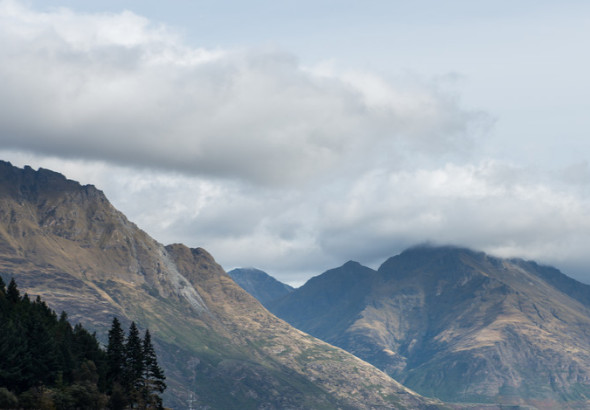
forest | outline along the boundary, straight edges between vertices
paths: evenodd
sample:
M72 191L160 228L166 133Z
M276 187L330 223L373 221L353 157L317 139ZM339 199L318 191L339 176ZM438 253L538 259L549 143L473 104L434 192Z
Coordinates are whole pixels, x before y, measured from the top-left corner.
M100 344L95 333L91 333L80 324L70 325L66 311L58 316L39 296L32 301L27 294L22 295L13 278L7 286L0 275L0 383L0 408L51 409L88 409L163 408L161 395L166 388L165 376L159 365L148 328L142 338L136 324L131 322L126 336L117 317L113 317L106 348Z

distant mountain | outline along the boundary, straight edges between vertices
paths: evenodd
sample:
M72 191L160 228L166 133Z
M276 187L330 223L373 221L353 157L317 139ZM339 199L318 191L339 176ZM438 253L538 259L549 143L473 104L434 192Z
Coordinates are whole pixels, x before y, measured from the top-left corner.
M293 291L292 287L277 280L263 271L252 268L238 268L227 272L230 277L241 287L248 293L253 296L265 306L269 303L278 299L288 294Z
M374 270L363 266L356 262L351 261L336 269L330 270L319 276L311 279L302 287L296 290L287 297L270 304L269 309L299 329L305 328L307 332L323 340L337 341L340 334L344 332L353 324L354 320L362 311L365 297L370 292L377 274ZM288 312L291 307L295 311Z
M382 369L416 391L448 401L467 402L492 402L510 404L533 403L540 408L590 407L590 286L575 281L555 269L520 260L500 259L466 249L450 247L420 247L411 249L389 259L376 271L351 262L316 277L270 307L272 312L302 330L353 353Z
M192 407L217 409L406 408L423 408L438 403L413 393L379 370L355 357L301 332L273 316L232 280L205 250L188 248L180 244L164 246L151 238L112 206L101 191L91 185L83 186L49 170L20 169L0 161L0 271L5 279L15 278L21 290L34 297L40 295L57 313L65 309L73 323L79 322L99 335L106 335L113 316L118 316L126 328L133 319L141 329L149 328L161 363L165 370L168 387L164 399L167 406L180 409Z

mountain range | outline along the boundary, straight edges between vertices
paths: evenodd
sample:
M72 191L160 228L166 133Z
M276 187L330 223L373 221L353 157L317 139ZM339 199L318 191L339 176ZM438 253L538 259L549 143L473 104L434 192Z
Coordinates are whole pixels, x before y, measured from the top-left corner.
M389 259L375 270L352 261L313 278L296 290L255 269L237 269L228 275L206 250L177 244L163 246L144 232L113 207L102 192L91 185L84 186L50 170L20 169L0 160L0 273L6 282L14 276L21 290L34 297L40 295L56 312L67 311L72 322L81 323L104 340L114 315L127 327L134 320L141 329L149 328L169 385L164 403L172 408L259 409L500 408L504 406L545 409L590 407L590 286L575 281L554 268L519 259L504 259L459 247L413 247Z
M178 244L164 246L145 233L112 206L103 193L92 185L82 185L50 170L15 167L6 162L0 162L0 273L5 281L15 278L21 290L32 296L41 296L54 311L68 311L70 320L96 332L104 341L113 317L117 316L126 328L132 320L142 329L149 328L160 361L167 377L168 388L164 397L165 405L180 409L191 407L218 409L341 409L437 408L443 407L440 401L425 398L404 387L387 374L347 352L299 331L270 313L253 297L236 284L207 251Z
M376 271L352 261L311 279L301 287L267 305L271 311L299 329L352 353L376 366L417 392L451 402L501 403L507 405L529 405L538 408L590 408L590 287L566 276L557 269L518 259L502 259L464 248L423 246L410 249L387 260Z

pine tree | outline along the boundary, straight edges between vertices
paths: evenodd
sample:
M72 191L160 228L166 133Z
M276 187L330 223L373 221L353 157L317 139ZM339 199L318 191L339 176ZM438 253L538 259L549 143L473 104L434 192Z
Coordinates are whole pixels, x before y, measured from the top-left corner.
M0 275L0 323L5 323L7 319L9 310L9 302L6 295L6 286Z
M13 304L19 303L21 299L19 290L18 289L15 281L13 277L8 286L6 293L6 295L9 301Z
M129 329L125 351L126 355L124 385L126 387L132 406L134 403L139 404L141 400L141 393L143 385L143 363L144 365L142 343L140 338L138 329L133 321Z
M124 377L124 372L126 364L125 339L124 333L120 323L116 316L113 319L111 328L108 333L107 360L107 383L109 387L109 392L114 384L122 385Z
M164 374L157 361L157 357L151 341L151 336L149 330L146 330L143 342L144 376L143 374L144 386L143 398L147 408L153 408L162 409L162 399L160 395L166 389L165 378Z
M35 365L33 369L33 377L38 381L45 385L49 385L56 380L59 360L59 352L55 341L51 336L44 322L40 312L36 311L30 315L26 328L29 352L35 360Z
M31 386L35 381L32 375L34 367L32 357L29 348L25 330L21 325L9 320L3 324L0 334L0 386L6 387L10 390L17 392L25 390Z
M106 354L100 347L95 333L91 333L80 324L78 324L74 327L73 334L73 342L72 351L80 364L84 359L93 361L96 366L102 367L106 361Z
M27 320L30 313L27 306L23 309L23 301L15 281L12 279L9 284L8 288L4 292L0 292L1 316L0 347L0 386L8 387L11 390L19 392L29 387L35 382L33 374L34 368L29 344L30 342L27 333Z
M72 382L72 373L74 369L74 358L72 353L73 333L72 327L68 320L66 311L62 311L57 325L54 327L53 332L54 337L59 347L59 369L62 379L68 382Z

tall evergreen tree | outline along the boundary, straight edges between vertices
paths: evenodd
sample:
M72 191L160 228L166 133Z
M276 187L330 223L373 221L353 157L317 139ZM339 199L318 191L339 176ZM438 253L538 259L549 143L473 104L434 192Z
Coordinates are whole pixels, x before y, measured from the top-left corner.
M20 293L17 286L15 281L14 278L12 278L7 288L6 294L8 299L12 304L16 304L17 303L21 300Z
M125 347L126 358L125 365L125 375L124 386L129 395L130 400L132 405L141 401L141 393L143 385L143 369L144 365L142 344L137 327L133 321L130 326Z
M165 378L164 374L157 361L157 357L151 341L151 336L148 328L145 333L143 344L144 374L143 376L144 386L143 398L147 408L153 408L162 409L162 399L160 395L166 389Z
M73 334L73 342L72 351L80 363L85 359L93 361L96 366L103 367L104 362L106 362L106 356L104 351L100 347L95 333L91 333L80 324L78 324L74 327Z
M28 341L28 345L31 356L35 359L35 365L33 368L33 377L44 385L49 385L55 381L57 375L59 359L59 352L55 341L51 336L39 312L34 312L28 321L26 330Z
M33 359L31 355L25 329L19 324L9 319L7 322L3 322L2 331L0 334L0 386L7 387L10 391L19 392L24 390L31 386L35 381L33 377Z
M0 323L5 323L6 320L8 316L9 304L10 303L7 298L6 293L6 286L0 275Z
M108 385L111 386L114 384L123 385L124 373L126 362L125 339L124 332L118 319L114 316L111 327L108 333L107 358L107 377Z
M62 379L67 382L72 382L72 373L74 369L74 365L75 361L72 353L73 335L73 331L71 325L68 320L66 312L62 312L56 326L54 326L53 333L55 339L59 347L59 366L58 366Z

